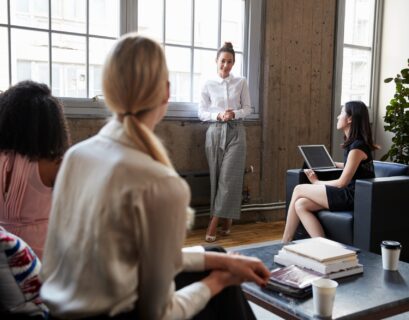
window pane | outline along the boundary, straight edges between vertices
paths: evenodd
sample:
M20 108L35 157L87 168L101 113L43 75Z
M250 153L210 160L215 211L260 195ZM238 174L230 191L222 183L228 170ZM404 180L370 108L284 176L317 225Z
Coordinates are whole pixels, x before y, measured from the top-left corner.
M51 4L52 14L52 29L57 30L70 32L85 33L86 31L86 1L80 0L52 0Z
M64 35L58 34L52 34L52 41L53 45L52 52L53 74L59 74L58 78L53 77L52 82L53 92L59 92L59 96L68 97L86 97L86 65L85 42L85 37Z
M12 29L11 32L11 45L12 59L11 63L12 69L12 83L14 84L20 81L29 79L40 82L45 83L49 86L49 77L48 72L49 56L48 33L35 31L26 30Z
M232 73L237 76L243 76L243 55L239 53L236 52L235 55L235 63L232 69Z
M194 82L193 86L194 86L193 90L194 102L200 102L200 96L201 88L204 83L207 79L214 78L217 73L217 66L215 61L217 52L208 50L194 50Z
M196 0L195 3L195 36L194 38L196 47L197 46L215 48L217 48L218 44L218 19L219 13L218 0Z
M9 87L9 66L8 61L9 63L8 56L8 38L7 29L5 28L0 28L0 43L2 44L0 47L0 90L2 90L3 91Z
M138 32L145 35L153 38L160 42L163 42L163 0L138 0Z
M106 58L107 54L112 47L115 41L113 40L100 39L94 38L90 38L89 43L89 77L90 75L89 84L89 96L92 97L102 94L102 68Z
M373 31L375 3L375 0L347 0L345 9L344 36L344 42L350 44L366 46L372 46Z
M342 95L341 100L341 104L351 100L361 100L369 106L369 97L371 81L371 51L344 48L343 65Z
M244 14L245 4L245 0L222 0L222 25L221 32L222 30L221 38L222 44L227 41L232 42L233 46L236 51L243 51L244 24L245 18Z
M24 0L10 0L11 20L11 24L31 27L42 28L48 28L48 0L38 0L34 1Z
M166 42L174 44L190 45L191 43L192 26L191 23L191 0L174 0L172 1L166 1Z
M90 34L106 36L117 37L119 36L119 18L120 2L117 0L89 0L89 29Z
M190 56L190 49L180 48L167 46L165 50L169 71L169 76L171 84L170 88L171 90L171 94L170 101L183 101L187 102L191 101L190 96L191 83L190 74L191 59Z
M0 0L0 23L7 23L7 0Z

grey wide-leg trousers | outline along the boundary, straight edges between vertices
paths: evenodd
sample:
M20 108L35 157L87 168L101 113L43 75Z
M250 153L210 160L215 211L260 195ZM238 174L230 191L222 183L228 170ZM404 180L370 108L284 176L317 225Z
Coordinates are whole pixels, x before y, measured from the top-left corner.
M210 125L206 134L206 154L209 166L211 185L211 215L223 218L234 219L239 219L240 215L242 196L243 180L246 157L246 137L245 128L241 120L235 120L227 122L217 122Z

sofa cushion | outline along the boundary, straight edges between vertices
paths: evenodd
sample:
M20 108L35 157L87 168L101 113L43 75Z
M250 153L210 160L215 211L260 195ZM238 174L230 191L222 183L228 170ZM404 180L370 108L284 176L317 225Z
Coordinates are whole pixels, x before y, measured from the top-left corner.
M389 177L396 176L409 175L409 166L404 164L390 162L374 161L375 177Z
M0 312L5 313L35 316L41 315L46 318L48 311L47 307L42 302L39 295L41 284L39 277L41 265L40 261L30 247L20 238L6 231L4 228L0 227Z

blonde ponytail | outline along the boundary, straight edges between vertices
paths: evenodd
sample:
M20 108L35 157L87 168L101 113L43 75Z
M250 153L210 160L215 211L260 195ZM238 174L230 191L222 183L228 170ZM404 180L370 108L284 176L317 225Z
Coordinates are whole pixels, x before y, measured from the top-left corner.
M132 140L140 149L142 151L148 154L155 160L169 167L174 168L163 145L154 133L149 129L134 116L128 116L123 118L123 123L125 131Z
M108 56L104 67L103 80L103 88L105 99L110 110L120 116L123 122L124 129L127 134L140 150L148 154L154 159L167 166L173 168L167 153L163 145L154 133L138 119L143 113L151 111L161 106L166 99L167 93L168 71L164 54L159 44L147 38L131 33L121 37Z

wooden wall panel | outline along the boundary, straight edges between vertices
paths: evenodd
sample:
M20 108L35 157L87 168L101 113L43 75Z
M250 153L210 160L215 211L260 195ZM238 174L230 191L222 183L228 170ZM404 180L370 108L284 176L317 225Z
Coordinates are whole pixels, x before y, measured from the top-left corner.
M266 19L264 59L263 71L264 75L263 94L262 175L261 184L262 196L265 201L283 201L285 197L285 174L287 169L300 167L302 160L297 149L297 145L302 144L316 143L325 144L330 148L333 62L334 53L335 31L336 0L266 0Z

